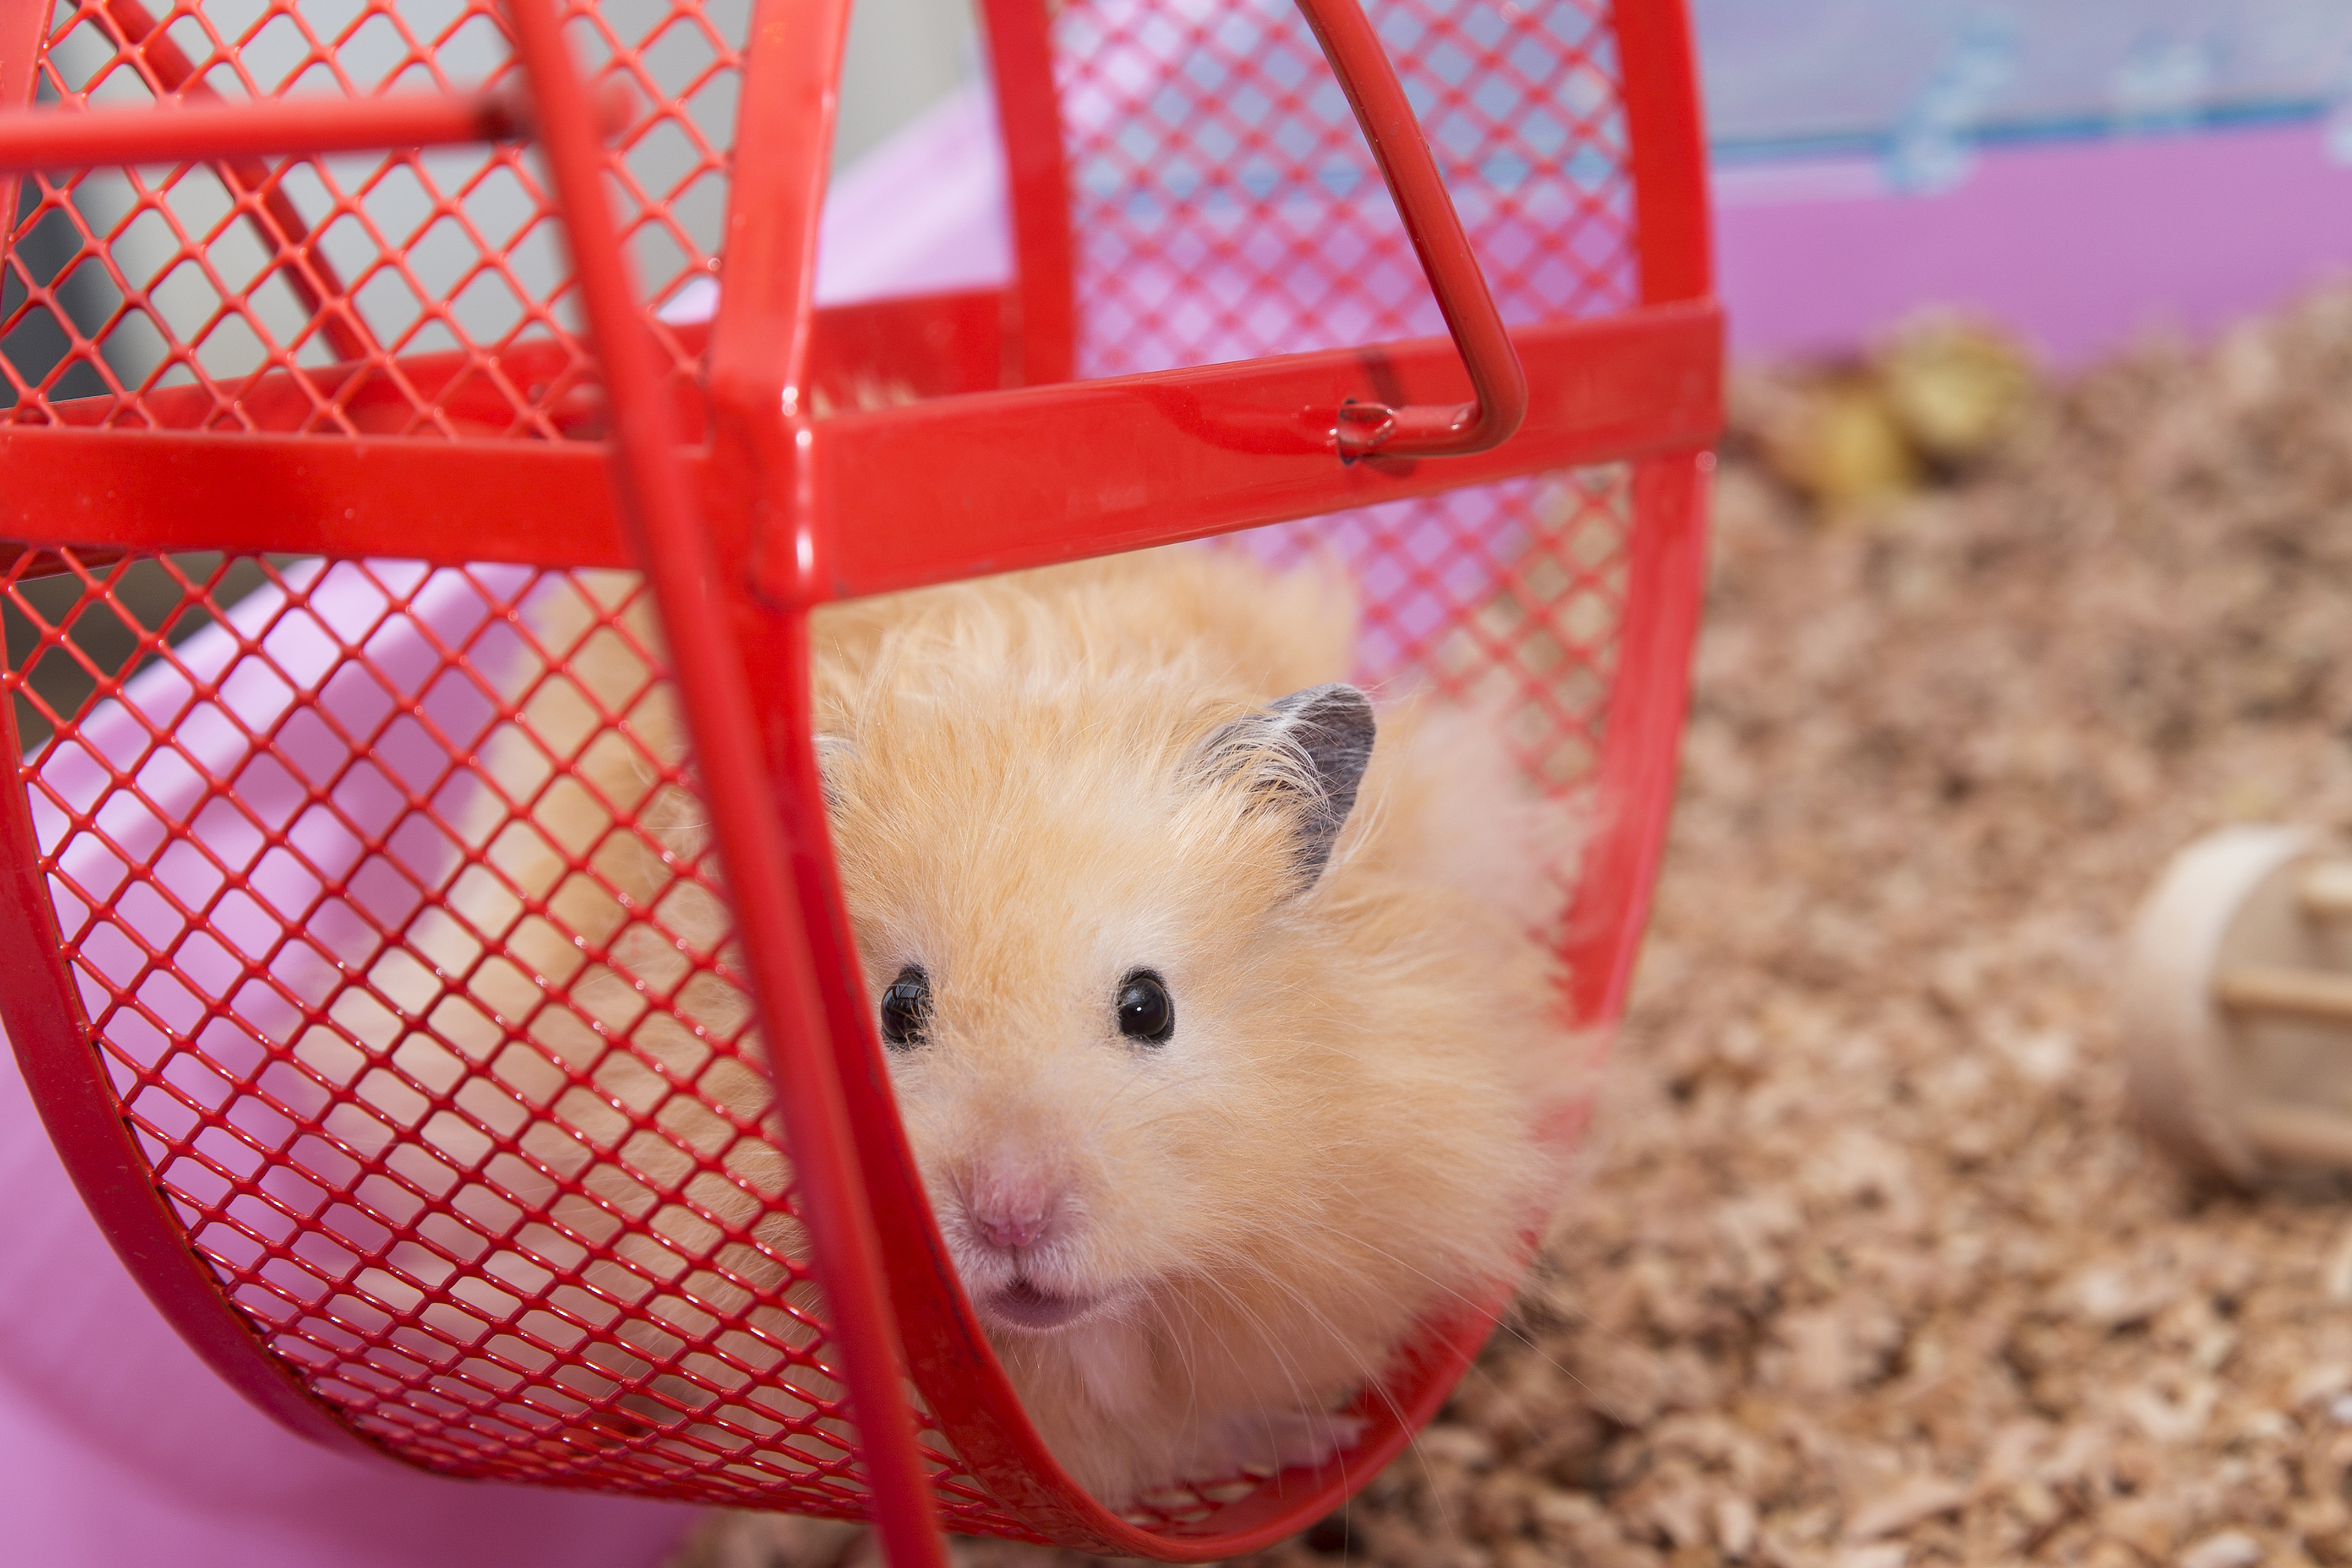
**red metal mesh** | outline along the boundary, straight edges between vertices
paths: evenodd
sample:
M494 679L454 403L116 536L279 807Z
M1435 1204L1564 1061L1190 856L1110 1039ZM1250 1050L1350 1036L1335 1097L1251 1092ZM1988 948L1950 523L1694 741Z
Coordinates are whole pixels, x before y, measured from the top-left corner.
M257 160L37 178L16 207L0 297L0 394L16 423L457 437L600 436L601 395L575 331L576 308L551 202L527 149L507 146L299 161L277 166ZM162 7L162 0L87 0L58 6L37 79L41 98L64 105L142 105L175 96L239 100L502 86L516 76L505 24L492 0L214 1ZM723 216L746 5L677 3L571 6L567 36L586 68L627 86L635 109L608 163L616 217L650 302L660 303L712 268ZM679 375L688 375L700 345L661 329Z
M311 1388L386 1447L440 1469L835 1514L861 1507L855 1436L839 1419L823 1303L804 1271L789 1171L761 1128L766 1100L645 606L626 574L180 557L99 565L50 556L0 574L11 626L4 689L27 744L19 771L91 1033L160 1187L240 1310ZM0 361L18 421L545 437L597 432L598 406L530 157L510 149L40 181L17 224L0 316ZM1337 88L1288 0L1069 0L1054 21L1076 203L1082 373L1101 374L1433 333L1443 323ZM1511 481L1256 532L1237 542L1280 563L1329 549L1356 574L1365 611L1360 670L1377 684L1433 683L1507 705L1532 774L1558 789L1588 774L1604 719L1624 600L1629 484L1612 469ZM1605 19L1578 2L1374 5L1508 320L1533 321L1626 308L1635 297L1617 73ZM722 201L741 13L676 1L573 11L573 47L635 83L640 111L615 160L616 190L651 305L709 268ZM158 13L195 77L225 96L497 82L510 68L488 4L228 6ZM58 8L44 82L66 100L151 98L166 84L131 0ZM1029 1535L929 1433L952 1527ZM1247 1481L1153 1500L1143 1522L1198 1521ZM46 321L64 350L35 377L30 342ZM681 377L697 345L667 338Z
M1629 475L1612 468L1472 488L1239 535L1234 542L1278 566L1334 555L1350 569L1361 599L1358 678L1377 689L1412 689L1426 683L1458 699L1501 707L1529 777L1547 792L1565 792L1586 781L1598 755L1627 592L1625 541L1633 521Z
M1111 374L1442 334L1445 324L1354 119L1303 17L1288 0L1090 0L1060 7L1055 24L1077 240L1081 374ZM1517 324L1612 311L1636 304L1633 220L1618 76L1606 5L1567 0L1524 7L1486 0L1377 0L1367 5L1413 106L1505 320Z
M12 698L20 719L54 731L20 766L61 931L100 1053L162 1189L236 1304L313 1390L394 1451L451 1471L856 1511L855 1437L839 1419L820 1304L806 1277L787 1169L760 1128L768 1100L722 926L633 577L351 562L266 567L263 585L226 605L226 563L198 575L169 558L73 574L79 595L11 581ZM77 710L52 709L43 694L64 684L90 690Z

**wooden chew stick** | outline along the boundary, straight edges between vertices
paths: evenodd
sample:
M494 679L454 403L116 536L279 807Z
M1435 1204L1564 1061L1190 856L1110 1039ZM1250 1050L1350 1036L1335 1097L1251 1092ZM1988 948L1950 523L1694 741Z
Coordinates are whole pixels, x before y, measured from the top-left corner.
M2316 861L2303 872L2297 889L2301 910L2309 920L2324 921L2352 918L2352 860L2330 859Z
M2352 1170L2352 1123L2337 1113L2270 1102L2246 1106L2235 1119L2248 1141L2268 1157L2286 1164Z
M2244 964L2224 970L2216 977L2215 996L2224 1006L2238 1010L2278 1013L2332 1022L2352 1023L2352 976L2273 965Z

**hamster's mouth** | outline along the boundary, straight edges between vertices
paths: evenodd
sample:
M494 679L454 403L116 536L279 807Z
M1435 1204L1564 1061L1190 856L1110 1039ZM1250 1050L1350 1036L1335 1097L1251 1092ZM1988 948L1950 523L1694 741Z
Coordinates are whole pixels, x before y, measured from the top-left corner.
M979 1297L975 1302L984 1318L1001 1326L1028 1332L1048 1333L1072 1327L1089 1319L1108 1303L1105 1297L1087 1295L1066 1295L1045 1290L1024 1278L1017 1279Z

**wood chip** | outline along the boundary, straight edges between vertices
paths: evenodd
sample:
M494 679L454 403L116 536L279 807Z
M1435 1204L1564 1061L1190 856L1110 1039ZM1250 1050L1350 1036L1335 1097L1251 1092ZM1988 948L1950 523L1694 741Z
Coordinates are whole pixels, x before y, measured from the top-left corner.
M1903 1532L1931 1518L1957 1510L1969 1500L1969 1489L1940 1478L1925 1476L1909 1479L1890 1491L1856 1510L1847 1521L1844 1533L1850 1541L1864 1542Z
M2226 1531L2205 1538L2183 1552L2179 1559L2179 1568L2251 1568L2263 1560L2265 1553L2260 1542L2242 1531Z

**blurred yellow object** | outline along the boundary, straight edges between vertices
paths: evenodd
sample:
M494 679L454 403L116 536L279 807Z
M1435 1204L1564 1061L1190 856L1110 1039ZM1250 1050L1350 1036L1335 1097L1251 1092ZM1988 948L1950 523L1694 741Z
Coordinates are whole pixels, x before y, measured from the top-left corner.
M1874 367L1887 409L1921 455L1946 468L1964 466L1988 455L2013 428L2033 395L2037 378L2032 362L2020 343L1990 326L1961 317L1940 313L1918 319L1900 329L1876 357Z
M2037 394L2037 371L2023 346L1989 324L1940 310L1914 319L1895 331L1866 361L1748 369L1734 375L1728 397L1730 422L1775 475L1829 513L1913 493L1937 476L1965 468L1990 455L2019 426Z
M1733 424L1753 442L1767 466L1782 480L1827 510L1840 510L1859 502L1907 493L1922 482L1923 470L1906 435L1887 407L1874 378L1858 367L1831 371L1757 374L1736 378L1732 391Z
M1923 479L1922 468L1879 386L1866 378L1835 380L1822 388L1812 413L1807 449L1800 458L1805 471L1804 486L1823 503L1832 508L1911 492Z

